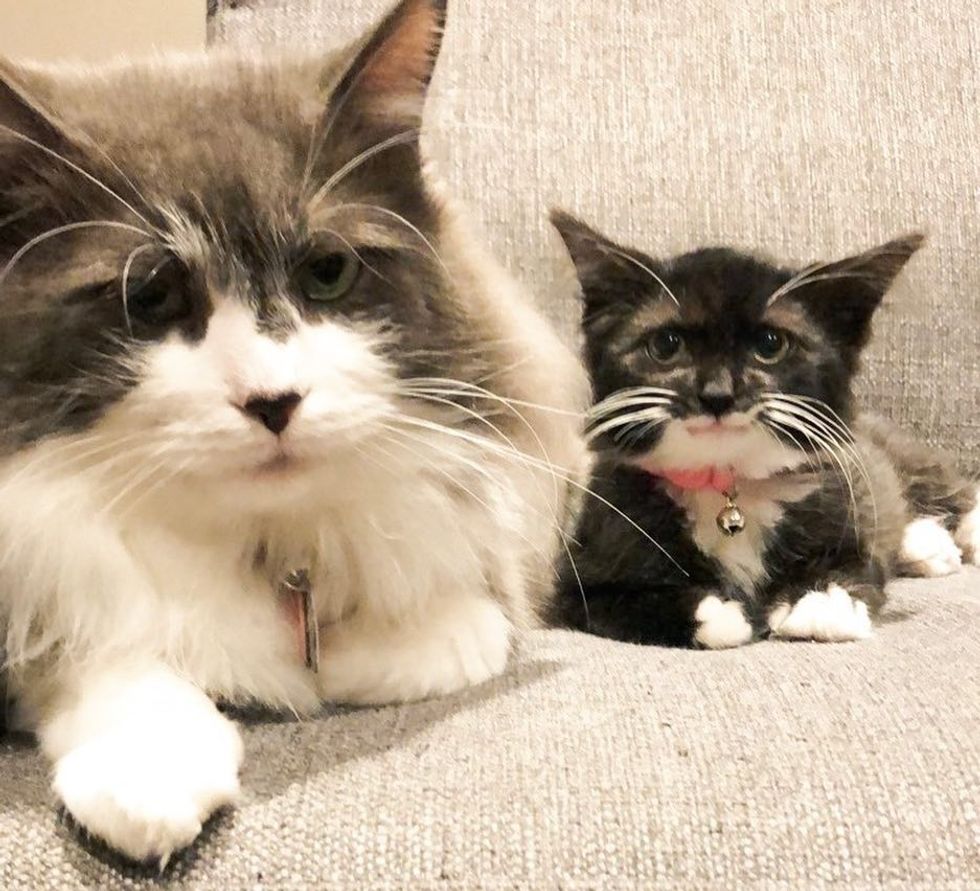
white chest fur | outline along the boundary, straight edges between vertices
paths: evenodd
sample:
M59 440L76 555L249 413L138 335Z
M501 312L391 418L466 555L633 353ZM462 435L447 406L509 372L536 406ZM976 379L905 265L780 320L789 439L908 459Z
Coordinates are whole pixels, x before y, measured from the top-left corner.
M724 494L711 490L682 490L671 487L671 496L687 512L692 538L702 551L719 562L731 581L750 595L766 581L765 556L773 530L783 517L785 505L801 500L815 489L815 483L795 477L783 479L779 477L766 480L750 480L739 484L738 505L745 517L746 524L743 531L733 536L727 536L717 526L717 516L727 503Z

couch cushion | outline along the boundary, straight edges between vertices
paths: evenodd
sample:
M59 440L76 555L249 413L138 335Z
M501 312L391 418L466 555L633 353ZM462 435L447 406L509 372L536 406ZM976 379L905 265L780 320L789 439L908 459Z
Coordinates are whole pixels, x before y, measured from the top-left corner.
M509 266L535 289L540 301L571 335L575 327L574 288L544 213L554 204L579 212L615 236L666 254L713 242L767 250L785 262L838 257L920 226L932 236L882 315L867 366L866 392L875 407L980 468L980 158L977 146L980 100L980 24L974 0L814 3L803 0L696 0L682 4L645 0L577 0L573 3L454 0L431 116L433 151ZM389 0L255 0L224 5L210 25L215 44L332 43L355 35L390 5Z
M245 732L244 800L236 812L217 818L197 847L177 859L170 874L190 887L512 888L531 887L797 888L848 887L947 889L980 887L980 570L943 580L898 583L884 625L870 641L836 645L767 642L730 652L674 651L620 644L567 632L536 632L505 678L459 695L412 706L336 711L304 723L250 722ZM0 888L152 885L154 877L81 848L54 816L45 766L33 747L11 743L0 747Z

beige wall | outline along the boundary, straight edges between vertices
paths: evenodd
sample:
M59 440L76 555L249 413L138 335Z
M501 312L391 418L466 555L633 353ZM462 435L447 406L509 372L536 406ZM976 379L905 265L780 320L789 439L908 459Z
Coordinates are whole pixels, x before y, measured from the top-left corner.
M206 20L206 0L0 0L0 55L15 59L97 61L122 55L139 55L158 50L192 50L204 47Z

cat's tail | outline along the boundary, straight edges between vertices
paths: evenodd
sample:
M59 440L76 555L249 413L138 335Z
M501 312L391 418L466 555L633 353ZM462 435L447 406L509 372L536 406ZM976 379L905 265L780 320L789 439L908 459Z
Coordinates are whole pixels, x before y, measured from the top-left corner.
M964 561L980 565L980 480L959 471L951 457L941 451L918 442L884 419L864 414L859 423L863 433L889 456L900 479L910 518L903 534L901 550L897 562L899 575L920 576L947 575L959 569Z

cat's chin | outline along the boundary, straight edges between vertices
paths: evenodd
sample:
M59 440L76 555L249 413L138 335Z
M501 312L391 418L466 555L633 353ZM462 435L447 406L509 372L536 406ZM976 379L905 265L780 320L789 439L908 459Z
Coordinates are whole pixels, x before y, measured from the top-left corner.
M738 476L757 479L766 478L777 472L795 467L805 461L805 453L780 442L754 424L742 419L736 423L724 424L705 422L692 423L690 419L673 421L666 425L656 446L647 453L635 456L632 462L642 466L651 465L665 469L691 469L715 466L729 468Z

